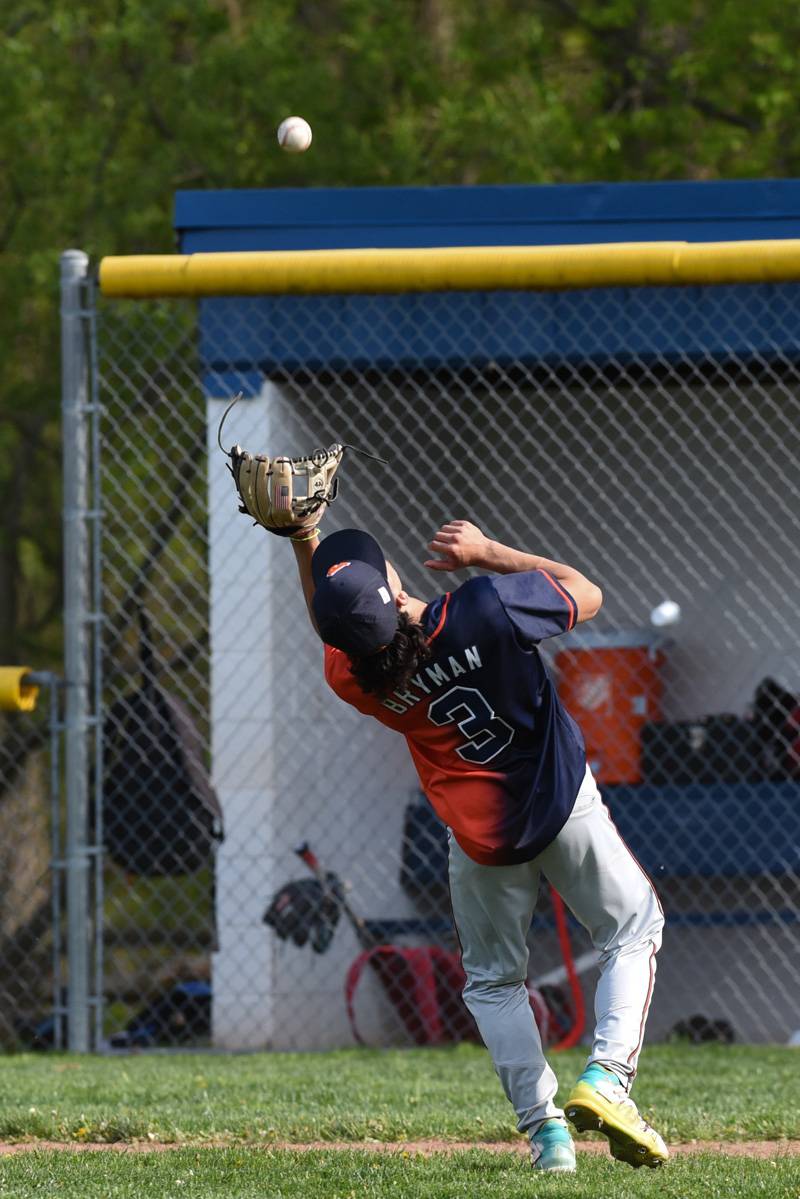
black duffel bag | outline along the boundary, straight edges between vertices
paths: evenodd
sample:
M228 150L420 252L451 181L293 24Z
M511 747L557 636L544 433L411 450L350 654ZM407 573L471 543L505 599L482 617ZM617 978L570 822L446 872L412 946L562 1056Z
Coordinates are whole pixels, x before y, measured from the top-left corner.
M141 684L109 707L104 724L103 819L103 842L109 857L129 875L156 877L190 874L209 864L223 836L222 812L206 766L204 742L185 705L156 682L156 667L146 614L139 610Z
M771 678L766 678L758 685L753 704L754 722L762 742L767 777L776 781L800 778L800 698Z
M643 780L650 784L683 786L694 783L709 784L715 783L753 782L766 777L763 756L763 742L753 721L733 715L711 715L695 721L645 723L641 732L641 759Z

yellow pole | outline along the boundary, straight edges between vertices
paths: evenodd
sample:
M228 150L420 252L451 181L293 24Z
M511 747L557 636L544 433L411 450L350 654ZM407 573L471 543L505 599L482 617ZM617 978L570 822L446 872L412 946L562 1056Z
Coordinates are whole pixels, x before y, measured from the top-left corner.
M270 251L107 257L100 262L100 287L105 296L140 298L152 297L287 294L390 293L462 290L557 290L583 288L785 282L800 281L800 239L706 243L656 242L593 245Z

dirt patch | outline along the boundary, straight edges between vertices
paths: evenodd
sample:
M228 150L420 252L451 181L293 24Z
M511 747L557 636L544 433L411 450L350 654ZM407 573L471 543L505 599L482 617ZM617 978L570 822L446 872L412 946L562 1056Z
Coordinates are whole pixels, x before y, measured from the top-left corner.
M0 1143L0 1156L40 1150L56 1150L68 1152L88 1152L108 1151L120 1153L138 1153L161 1152L179 1149L238 1148L299 1152L352 1150L374 1153L393 1153L428 1156L471 1150L527 1155L527 1142L461 1142L427 1139L410 1142L381 1142L377 1141L339 1142L320 1141L303 1143L277 1142L251 1144L214 1142L192 1143L164 1143L149 1141L106 1143L30 1141L15 1143ZM758 1141L748 1142L695 1141L668 1146L672 1155L714 1153L726 1156L767 1159L800 1156L800 1141ZM609 1151L605 1139L576 1142L577 1151L587 1153L603 1153Z
M498 1153L515 1153L526 1156L529 1151L527 1142L522 1140L511 1143L483 1142L456 1142L430 1139L404 1143L362 1142L315 1142L302 1144L274 1143L269 1148L293 1151L307 1151L355 1149L370 1152L392 1152L424 1155L445 1154L476 1149ZM670 1154L686 1154L706 1152L727 1155L766 1158L782 1156L800 1156L800 1141L762 1142L716 1142L694 1142L669 1146ZM604 1138L595 1140L575 1142L578 1152L595 1153L608 1153L608 1142Z

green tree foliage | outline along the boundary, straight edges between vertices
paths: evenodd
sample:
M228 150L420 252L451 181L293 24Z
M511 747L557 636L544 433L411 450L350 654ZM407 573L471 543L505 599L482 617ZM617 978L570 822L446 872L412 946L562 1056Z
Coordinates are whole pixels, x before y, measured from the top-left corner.
M0 17L0 90L4 106L0 129L0 654L0 661L58 662L60 647L60 521L57 261L60 250L77 244L93 254L168 250L172 247L171 208L175 188L495 183L778 176L798 174L800 151L795 59L800 37L800 7L773 0L749 6L737 0L474 0L5 0ZM277 152L273 132L281 116L301 112L315 128L313 152L293 158Z

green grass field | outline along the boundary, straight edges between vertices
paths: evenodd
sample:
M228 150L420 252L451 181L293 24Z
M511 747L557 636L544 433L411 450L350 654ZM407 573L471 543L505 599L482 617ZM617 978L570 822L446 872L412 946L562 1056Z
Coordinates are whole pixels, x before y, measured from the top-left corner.
M713 1199L717 1196L789 1196L800 1199L800 1159L780 1156L780 1141L800 1139L800 1056L796 1050L773 1047L654 1047L646 1051L635 1093L640 1106L669 1142L759 1140L775 1142L773 1159L731 1159L707 1154L677 1157L662 1171L634 1171L606 1156L580 1155L578 1177L533 1178L524 1158L512 1150L520 1139L486 1053L472 1045L433 1051L349 1051L327 1054L194 1055L79 1058L68 1055L23 1055L4 1058L0 1079L0 1141L122 1142L179 1145L167 1153L66 1153L45 1149L0 1159L0 1197L51 1194L67 1196L326 1196L463 1196L494 1195L610 1196L666 1195L681 1199ZM276 1148L279 1142L338 1141L408 1142L428 1138L473 1142L507 1142L507 1152L472 1151L422 1158L412 1149L384 1154L321 1147L309 1153ZM563 1099L586 1055L575 1051L553 1056Z
M173 1153L122 1155L107 1151L80 1155L41 1151L0 1161L0 1195L2 1199L44 1195L112 1199L282 1199L318 1196L328 1199L356 1199L388 1196L431 1199L525 1199L546 1194L550 1199L627 1199L642 1196L676 1199L797 1199L800 1175L796 1160L759 1161L721 1158L706 1154L679 1159L659 1171L635 1171L608 1158L583 1157L576 1176L534 1176L524 1160L509 1153L498 1155L477 1150L433 1158L326 1151L307 1153L255 1150L181 1150Z

